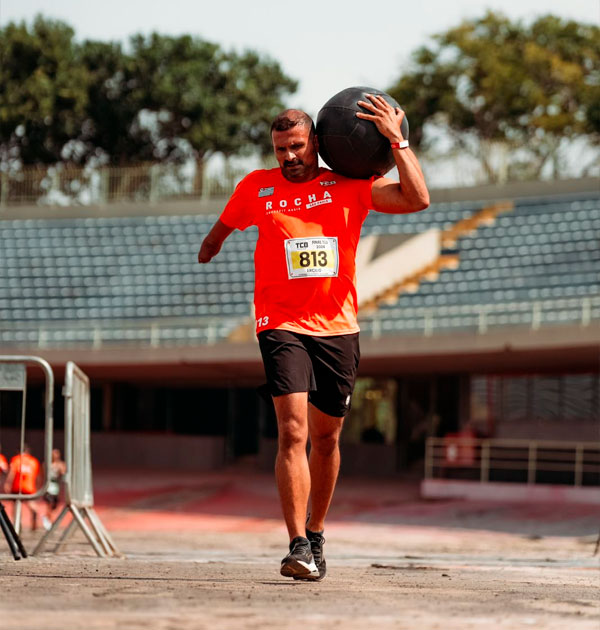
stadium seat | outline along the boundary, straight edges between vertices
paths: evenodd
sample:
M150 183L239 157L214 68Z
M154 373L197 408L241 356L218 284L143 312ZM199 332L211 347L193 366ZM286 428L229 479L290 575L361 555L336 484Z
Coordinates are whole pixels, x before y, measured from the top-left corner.
M217 216L190 215L105 218L3 220L0 235L0 332L4 343L36 343L40 328L52 322L60 327L47 329L45 343L94 343L93 322L105 322L101 334L116 341L121 337L133 341L149 338L147 321L165 319L182 321L178 327L161 326L161 339L172 339L174 343L223 339L250 315L254 287L253 251L257 236L256 228L233 233L212 265L198 266L196 257L202 236L207 233ZM427 324L435 331L475 330L480 326L479 314L485 309L488 326L531 325L534 302L542 306L542 323L576 323L581 316L581 299L596 299L600 292L600 195L586 195L516 200L514 211L497 217L493 225L480 227L472 234L458 238L456 249L460 262L457 270L442 270L436 281L422 281L416 294L402 293L394 306L381 306L375 314L360 319L365 334L421 334ZM481 202L434 203L427 211L408 215L393 215L369 212L362 234L418 234L434 226L442 230L481 209ZM125 320L140 321L139 327L125 328L119 323ZM66 322L78 321L82 327L69 331ZM594 301L593 312L600 310Z

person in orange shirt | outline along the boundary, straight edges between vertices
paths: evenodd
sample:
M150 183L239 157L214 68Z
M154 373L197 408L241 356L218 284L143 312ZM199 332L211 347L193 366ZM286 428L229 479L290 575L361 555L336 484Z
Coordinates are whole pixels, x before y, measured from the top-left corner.
M29 495L33 494L37 491L41 468L40 462L31 453L28 445L24 445L23 451L11 458L7 477L5 481L4 488L5 493ZM37 510L32 501L23 501L31 513L31 527L33 531L37 528Z
M355 115L373 123L390 142L400 181L384 177L354 180L318 166L318 141L312 119L300 110L286 110L277 116L271 126L272 143L279 168L251 172L240 182L221 215L203 241L198 256L199 263L208 263L220 250L224 241L236 228L242 230L254 224L259 229L255 253L255 310L257 335L278 424L278 450L275 469L282 509L290 540L289 552L281 561L280 574L297 579L322 580L327 572L323 553L324 527L340 467L339 440L344 417L349 409L359 358L355 256L361 227L370 209L390 213L408 213L423 210L429 205L429 195L419 163L402 136L400 127L404 113L376 95L368 95L368 101L357 101L364 111ZM305 456L308 437L311 443L310 457Z

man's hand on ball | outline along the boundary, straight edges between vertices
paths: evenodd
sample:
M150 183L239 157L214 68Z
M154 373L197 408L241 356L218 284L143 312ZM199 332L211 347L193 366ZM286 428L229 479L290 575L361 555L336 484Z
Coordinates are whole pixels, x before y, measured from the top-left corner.
M392 142L402 142L404 139L402 135L400 126L405 114L400 108L395 108L391 105L381 96L377 95L367 94L369 101L358 100L358 105L372 113L357 112L356 117L374 122L379 132Z

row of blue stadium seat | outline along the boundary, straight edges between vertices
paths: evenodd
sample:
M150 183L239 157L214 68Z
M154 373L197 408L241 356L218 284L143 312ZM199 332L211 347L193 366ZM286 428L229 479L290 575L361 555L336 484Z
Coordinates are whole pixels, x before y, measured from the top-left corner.
M147 292L148 288L153 287L160 292L206 292L217 291L222 292L223 282L227 282L228 291L232 292L245 291L253 291L253 276L246 273L233 275L234 281L225 280L218 274L207 276L190 278L191 274L145 274L141 273L137 275L90 276L80 277L67 274L63 276L59 274L20 277L16 276L9 278L0 279L0 290L16 292L22 291L24 296L33 291L37 294L43 294L45 290L70 289L81 291L92 292L98 287L103 288L125 286L128 291ZM65 297L71 294L67 291L60 291Z
M139 252L151 254L156 253L174 253L195 252L199 250L202 238L175 239L171 242L153 242L146 240L135 240L119 238L101 239L96 237L92 234L87 239L79 238L75 240L61 237L51 239L45 237L28 239L28 244L24 244L25 239L19 239L18 242L6 240L4 243L3 252L10 252L11 256L30 256L34 246L38 253L53 253L59 248L69 252L69 255L93 256L100 255L119 255L124 249L131 248ZM241 252L252 252L255 239L241 239L236 235L227 242L234 242Z
M144 273L141 269L137 274L129 270L126 274L80 277L76 276L44 273L38 276L31 275L23 277L17 276L0 280L0 289L16 293L33 289L36 293L43 294L45 290L70 289L92 293L97 290L102 292L119 291L119 287L125 287L126 291L144 293L150 291L186 293L192 292L199 293L215 291L223 293L224 284L228 292L253 291L253 280L251 275L247 273L232 276L220 273L199 277L192 274ZM524 264L519 267L506 266L487 269L482 265L466 264L453 271L441 271L441 280L468 282L471 286L464 290L476 290L483 283L491 281L508 286L515 280L525 278L533 284L545 285L549 280L551 284L562 284L579 281L590 282L590 274L598 273L600 261L585 260L565 263L545 264ZM63 295L68 296L69 291L62 291Z
M26 308L42 308L46 306L50 308L61 308L68 309L102 306L141 305L151 305L155 304L164 305L193 304L199 305L206 304L235 304L240 303L249 304L248 293L228 294L221 294L217 292L192 295L147 293L140 295L135 295L126 292L119 294L98 294L89 296L57 297L51 294L41 297L9 297L5 302L11 309Z
M253 275L253 263L251 258L239 259L224 248L221 261L207 266L198 266L195 256L154 256L132 253L128 256L87 258L58 256L54 258L45 255L41 258L21 260L16 259L0 260L0 287L3 280L11 278L44 277L91 277L139 275L159 276L168 275L173 277L193 275L196 282L206 282L208 278L230 279L232 274L243 274L246 281ZM596 262L600 257L600 249L597 239L590 239L583 242L546 243L532 246L492 243L487 247L480 242L473 245L461 244L460 248L451 248L451 252L459 254L461 264L481 268L496 266L517 268L539 265L551 265L580 262Z
M542 233L547 227L548 223L552 224L554 228L560 231L568 231L573 228L577 229L594 227L598 227L598 221L600 221L600 207L597 212L583 211L578 213L570 212L559 212L551 214L530 216L517 213L500 214L495 218L494 226L515 234L524 232Z
M458 298L449 293L427 293L421 290L414 294L401 293L396 304L402 307L439 307L464 304L494 304L509 301L535 302L541 300L568 298L582 299L589 295L597 294L600 288L600 284L596 284L596 290L585 283L580 285L547 287L535 288L511 288L470 295L461 294ZM381 307L382 312L386 312L391 308L385 305Z
M128 272L136 274L168 274L173 275L193 273L199 279L217 274L244 273L252 273L253 265L251 258L235 262L229 254L220 261L205 267L197 265L196 255L180 256L141 254L132 251L129 255L84 257L76 256L69 257L62 250L59 255L52 256L44 255L35 258L27 257L22 260L15 258L0 259L3 271L0 277L0 281L6 277L51 276L74 276L101 275L108 270L110 274ZM490 258L496 258L505 265L514 266L557 263L559 259L554 257L562 256L564 261L575 260L597 260L600 256L600 249L597 238L592 237L583 242L541 243L533 245L513 245L517 240L493 241L486 247L484 242L461 242L460 253L461 263L471 259L489 261Z
M90 308L52 308L48 307L40 308L20 308L0 309L0 317L3 324L11 322L38 322L42 325L48 321L83 320L105 320L130 318L135 319L164 318L173 318L184 317L192 319L199 316L226 316L230 315L243 316L248 316L250 308L248 303L238 304L218 304L192 305L178 304L165 306L156 304L146 305L124 305L122 303L117 306Z
M478 250L487 249L491 246L499 248L509 247L518 248L522 251L526 252L531 247L541 247L547 244L558 245L565 243L575 243L579 244L588 242L593 243L595 240L593 236L594 231L573 231L567 234L561 233L548 233L540 235L514 236L500 236L497 234L491 234L488 227L487 232L483 229L476 239L473 236L469 237L475 241L470 243L471 247ZM468 248L469 244L464 245Z

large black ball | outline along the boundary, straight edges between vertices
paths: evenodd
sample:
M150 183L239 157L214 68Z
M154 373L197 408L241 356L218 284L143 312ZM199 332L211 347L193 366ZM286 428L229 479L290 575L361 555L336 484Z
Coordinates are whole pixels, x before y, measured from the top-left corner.
M372 113L356 104L360 100L369 102L366 93L380 95L394 107L401 107L390 95L377 89L366 87L351 87L341 91L326 102L318 113L316 129L319 142L319 153L324 161L333 171L352 178L368 178L374 175L385 175L395 164L389 140L380 134L373 122L356 117L356 112ZM403 138L408 140L409 126L405 115L401 124L401 130Z

